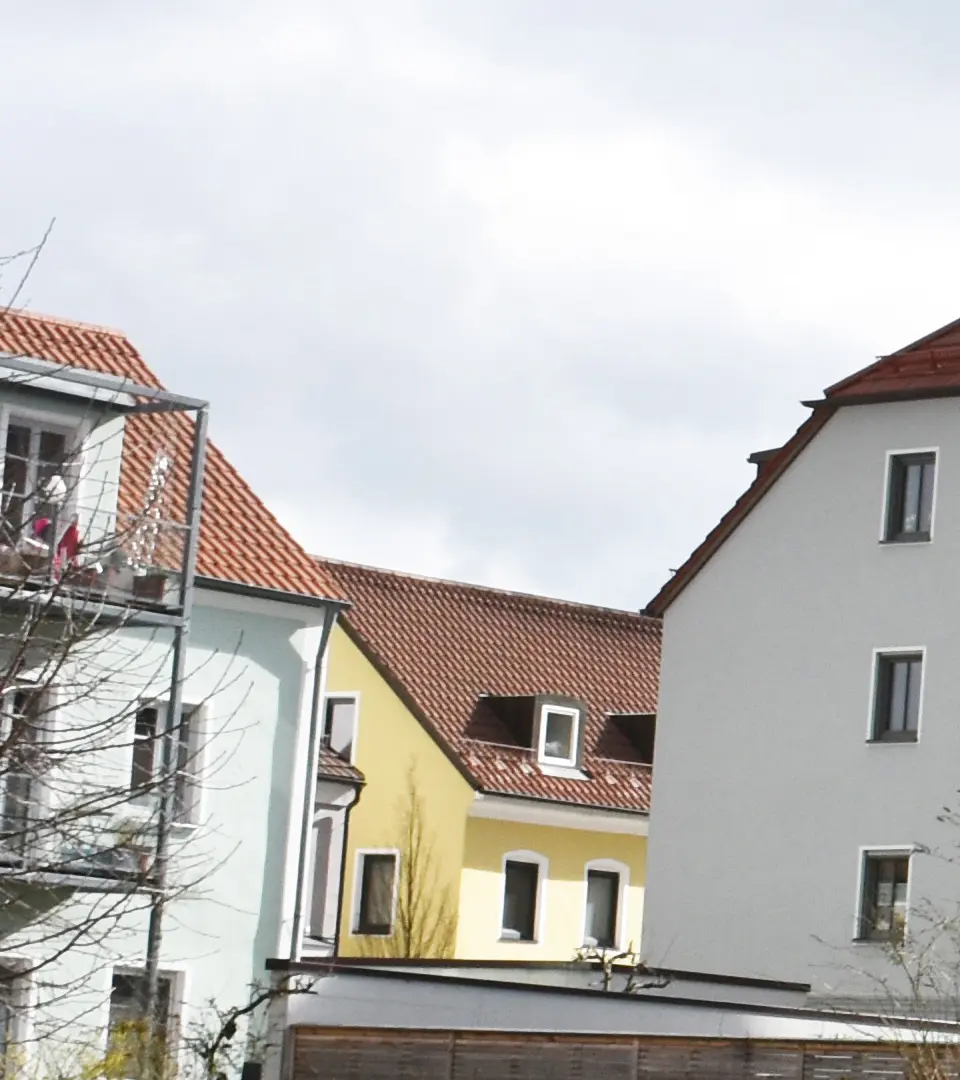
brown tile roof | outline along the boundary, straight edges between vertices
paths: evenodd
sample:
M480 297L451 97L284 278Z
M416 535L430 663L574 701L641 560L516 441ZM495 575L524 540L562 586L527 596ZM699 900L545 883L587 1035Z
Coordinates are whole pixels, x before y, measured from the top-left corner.
M201 576L304 595L338 599L342 597L335 585L283 528L212 442L208 447L197 572ZM26 312L0 309L0 351L118 376L149 387L162 386L125 335L118 331ZM165 494L164 515L183 522L192 438L192 420L182 413L135 415L127 419L118 507L122 513L135 513L141 508L156 450L161 446L173 454L174 464Z
M366 781L361 771L342 758L338 753L328 746L321 746L319 751L317 772L318 778L340 780L356 785L361 785Z
M597 753L598 745L611 746L605 738L606 714L656 712L660 640L660 621L631 613L325 560L317 560L351 600L352 608L343 618L348 630L474 786L486 792L534 797L590 806L646 812L650 797L650 767L634 763L610 760ZM537 765L535 752L518 745L510 732L487 716L484 741L470 736L480 695L517 696L539 693L566 695L584 702L587 708L583 764L589 780L544 775Z
M770 458L746 491L645 608L650 615L662 616L664 612L747 516L840 406L960 394L960 320L956 320L826 388L823 399L807 403L814 410L789 441Z

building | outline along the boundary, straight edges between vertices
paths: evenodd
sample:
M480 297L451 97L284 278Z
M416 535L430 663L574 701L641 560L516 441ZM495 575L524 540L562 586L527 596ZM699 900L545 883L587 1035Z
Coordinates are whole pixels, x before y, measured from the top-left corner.
M152 900L164 884L168 898L159 929L159 991L165 1039L175 1051L181 1034L203 1018L205 1004L242 1005L268 957L295 955L303 906L296 901L303 820L312 821L316 739L326 641L341 603L338 587L280 526L206 435L207 403L165 391L123 333L21 312L0 311L0 446L4 447L0 539L0 701L4 735L0 755L0 1033L5 1051L17 1043L28 1057L43 1052L61 1069L106 1049L112 1033L142 1017ZM50 673L56 635L14 655L23 625L82 628L82 648ZM352 800L358 778L320 753L325 807ZM157 837L162 828L168 860L158 858Z
M953 848L957 830L938 819L955 798L960 751L957 586L960 563L960 489L954 480L960 466L960 323L954 323L843 379L808 404L812 414L782 448L753 456L759 473L747 491L650 603L648 613L664 618L664 642L643 951L645 961L741 976L763 976L812 982L815 994L861 997L907 989L893 980L888 947L910 938L925 941L925 910L954 912L959 880L955 866L924 851Z
M424 956L533 961L571 960L581 946L626 950L639 941L645 881L645 855L659 649L659 622L642 615L323 560L317 566L352 603L332 633L325 710L325 741L363 774L363 794L349 813L345 854L324 835L320 841L311 925L329 925L330 905L340 897L337 951L342 956ZM319 934L305 942L304 956L315 956L334 947Z

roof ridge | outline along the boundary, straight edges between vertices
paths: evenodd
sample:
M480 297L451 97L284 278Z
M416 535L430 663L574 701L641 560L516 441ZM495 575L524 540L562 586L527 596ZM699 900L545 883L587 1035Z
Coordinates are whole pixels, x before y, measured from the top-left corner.
M638 610L618 608L575 601L518 590L503 589L493 586L381 567L345 560L339 560L312 554L312 559L321 565L340 566L373 573L387 577L393 577L487 595L499 596L562 608L619 616L624 616L641 621L659 622L658 617L647 615Z
M23 308L14 308L0 307L0 316L9 315L27 319L48 325L58 326L95 332L118 338L129 342L129 338L125 332L117 328L36 312Z

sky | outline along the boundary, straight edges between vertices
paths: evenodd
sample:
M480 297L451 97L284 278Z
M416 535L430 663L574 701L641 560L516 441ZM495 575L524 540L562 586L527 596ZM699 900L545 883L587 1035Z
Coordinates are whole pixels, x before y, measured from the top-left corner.
M152 6L121 0L37 0L5 10L0 78L0 253L30 247L55 217L53 232L22 298L34 310L123 329L169 388L212 400L212 437L307 550L337 558L626 608L642 608L751 480L750 452L781 444L807 415L799 401L960 314L960 144L953 136L960 86L960 9L950 0L670 0L169 0ZM11 269L0 280L0 301L15 283Z

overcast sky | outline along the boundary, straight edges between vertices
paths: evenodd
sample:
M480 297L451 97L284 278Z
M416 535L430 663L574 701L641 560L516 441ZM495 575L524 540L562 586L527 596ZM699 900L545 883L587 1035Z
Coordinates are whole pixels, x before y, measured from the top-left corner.
M170 388L212 399L213 436L261 496L308 549L335 557L627 607L642 606L750 481L749 452L781 443L805 416L798 400L960 314L960 144L955 137L959 82L960 11L953 0L670 0L167 0L162 4L37 0L4 10L0 98L0 251L31 245L55 215L56 228L26 293L35 310L123 328Z

